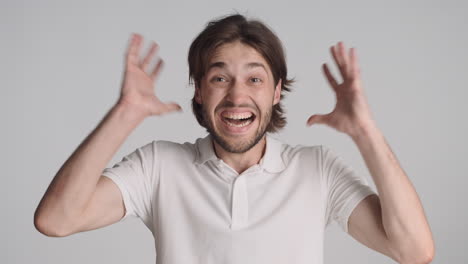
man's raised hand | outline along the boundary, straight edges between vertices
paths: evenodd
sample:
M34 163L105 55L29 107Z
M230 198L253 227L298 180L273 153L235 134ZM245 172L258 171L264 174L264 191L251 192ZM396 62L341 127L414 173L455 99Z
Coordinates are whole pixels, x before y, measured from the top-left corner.
M148 69L150 63L153 57L157 52L158 46L155 42L152 42L147 54L141 61L139 55L143 40L142 36L134 32L131 37L130 43L126 53L124 78L122 84L120 97L117 103L129 107L145 116L158 115L174 111L181 110L180 105L172 102L166 103L159 100L154 91L154 83L161 70L163 62L160 58L153 69Z
M336 96L336 104L334 109L331 113L325 114L317 114L310 116L307 121L307 125L318 124L325 124L339 131L347 134L351 136L355 136L364 128L370 126L375 126L363 89L357 57L355 48L352 48L347 52L343 42L340 41L337 45L331 47L330 50L344 82L338 83L331 73L326 63L323 64L323 68L324 74Z

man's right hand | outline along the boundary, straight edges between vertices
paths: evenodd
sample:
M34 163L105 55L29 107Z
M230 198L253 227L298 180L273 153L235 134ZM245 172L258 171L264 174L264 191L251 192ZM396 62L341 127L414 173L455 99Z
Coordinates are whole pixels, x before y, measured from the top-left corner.
M166 103L159 100L154 91L154 83L160 72L163 62L160 58L153 69L148 69L151 60L156 53L158 46L155 42L152 42L147 55L141 62L139 58L139 54L143 41L143 37L137 33L133 33L126 53L124 78L122 84L120 97L118 103L138 112L144 116L159 115L174 111L181 110L181 106L174 102Z
M154 82L159 73L162 63L161 59L148 75L146 72L151 59L156 52L157 44L152 44L146 57L140 62L139 55L142 39L141 35L133 34L126 56L124 77L121 90L121 94L116 106L112 107L97 127L78 147L62 166L53 179L40 202L34 214L34 225L38 231L48 236L67 236L79 232L96 229L116 222L124 216L126 208L123 202L123 197L117 185L102 175L103 170L118 149L143 118L153 115L158 115L181 109L178 104L161 102L154 94Z

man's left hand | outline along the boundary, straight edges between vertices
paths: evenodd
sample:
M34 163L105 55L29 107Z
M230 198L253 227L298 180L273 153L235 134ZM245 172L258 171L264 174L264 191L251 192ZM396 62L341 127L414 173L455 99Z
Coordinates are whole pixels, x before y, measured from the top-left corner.
M371 126L375 126L375 122L373 121L367 101L365 97L360 76L360 71L355 48L351 48L348 54L344 45L340 40L337 45L330 47L331 53L337 65L343 79L343 83L338 83L332 75L326 63L323 64L323 71L336 96L336 104L334 110L327 114L317 114L310 116L307 121L307 125L318 124L325 124L339 131L347 134L353 137L359 134L361 130Z

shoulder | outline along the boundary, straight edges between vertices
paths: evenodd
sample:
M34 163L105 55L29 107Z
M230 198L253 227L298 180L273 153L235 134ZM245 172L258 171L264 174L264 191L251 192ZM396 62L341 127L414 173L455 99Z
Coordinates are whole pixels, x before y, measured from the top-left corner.
M295 173L297 173L298 177L306 176L310 179L320 179L322 168L322 145L303 145L305 144L291 145L283 142L282 147L282 158L287 168Z
M182 143L165 140L154 140L153 143L157 149L159 153L171 154L172 153L176 154L191 153L195 151L196 149L196 143L190 142L186 142Z
M292 157L307 158L309 161L311 158L320 162L331 159L337 158L336 154L329 146L320 144L321 145L298 145L294 146L286 145L285 150L286 155Z
M197 155L197 150L196 143L199 139L195 143L191 142L186 142L182 143L165 140L156 140L152 142L154 148L156 152L160 159L171 159L175 158L179 159L184 158L192 159Z
M289 162L296 159L303 160L311 161L312 160L321 160L322 152L322 145L305 145L301 144L295 145L291 145L286 143L282 143L282 153L283 159L287 162Z

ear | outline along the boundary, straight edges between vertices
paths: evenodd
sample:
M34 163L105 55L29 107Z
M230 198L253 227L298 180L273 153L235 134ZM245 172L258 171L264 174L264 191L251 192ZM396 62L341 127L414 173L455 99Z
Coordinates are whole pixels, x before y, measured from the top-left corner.
M196 86L195 89L195 94L194 98L195 100L198 104L202 104L202 102L200 88Z
M278 82L278 83L275 88L274 96L274 100L273 105L277 105L275 104L279 103L281 96L282 79L281 78Z

